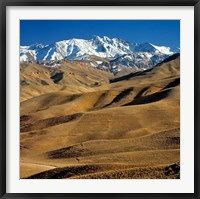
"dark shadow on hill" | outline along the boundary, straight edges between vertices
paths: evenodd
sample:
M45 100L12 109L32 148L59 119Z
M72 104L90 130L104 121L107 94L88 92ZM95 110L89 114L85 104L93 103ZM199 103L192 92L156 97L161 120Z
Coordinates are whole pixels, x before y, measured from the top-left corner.
M171 82L162 89L163 90L168 89L166 88L171 88L179 85L180 83L180 78L179 78L175 79L175 80Z
M118 102L125 97L128 96L133 89L134 88L130 88L128 89L127 89L123 91L119 94L108 104L103 107L103 108L113 104L113 103L117 103Z
M51 76L51 80L52 79L54 83L58 83L63 77L64 72L57 72L55 75Z
M84 155L82 154L87 154L88 152L88 150L84 148L82 143L79 144L63 148L57 150L51 151L47 153L48 157L48 158L52 159L69 158L74 158Z
M31 176L26 179L64 179L71 178L75 177L85 179L180 179L180 163L178 162L173 164L169 165L154 167L140 167L140 168L128 166L111 165L107 164L92 165L85 165L66 167L62 168L58 168L42 172Z
M68 178L74 176L82 175L92 173L98 172L96 171L101 170L101 167L97 165L84 165L82 166L75 166L62 168L58 168L51 170L43 172L40 173L29 177L26 179L61 179Z
M49 118L37 121L33 123L27 123L28 119L25 118L28 116L22 116L20 119L21 124L20 128L20 132L26 132L35 130L39 130L53 126L54 126L65 123L73 121L81 117L82 115L82 113L76 113L76 114L64 116L56 117Z
M172 89L167 89L169 90L164 90L156 93L150 94L152 95L137 97L139 98L133 98L135 99L131 102L123 105L123 106L138 105L150 103L156 102L161 100L165 98L170 94L171 90Z

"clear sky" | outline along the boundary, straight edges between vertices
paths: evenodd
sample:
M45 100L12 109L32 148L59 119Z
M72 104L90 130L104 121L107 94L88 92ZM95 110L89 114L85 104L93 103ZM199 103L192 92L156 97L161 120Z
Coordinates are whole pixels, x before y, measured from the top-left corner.
M103 36L107 36L111 38L115 37L120 38L127 41L141 43L148 42L152 43L156 45L163 45L167 46L180 47L180 20L20 20L20 45L28 45L36 43L50 44L59 41L73 38L90 39L94 35Z

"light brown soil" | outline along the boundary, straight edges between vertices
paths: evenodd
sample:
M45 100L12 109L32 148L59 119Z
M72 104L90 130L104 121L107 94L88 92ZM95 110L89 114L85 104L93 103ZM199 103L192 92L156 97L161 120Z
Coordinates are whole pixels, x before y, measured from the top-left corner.
M159 65L153 69L140 73L133 73L133 75L125 76L120 79L107 72L97 70L88 66L86 62L66 63L63 62L61 67L57 69L49 69L39 65L33 64L21 66L21 99L20 126L21 130L20 149L21 159L20 174L21 178L118 178L116 179L127 178L131 179L140 178L180 178L180 61L179 57L175 59ZM60 72L64 72L62 77L56 84L51 77ZM116 79L111 82L110 79Z

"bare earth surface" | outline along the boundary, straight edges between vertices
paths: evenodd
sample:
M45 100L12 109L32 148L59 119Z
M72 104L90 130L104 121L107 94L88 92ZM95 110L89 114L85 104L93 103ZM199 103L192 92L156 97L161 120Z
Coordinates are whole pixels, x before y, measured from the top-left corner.
M81 61L71 62L62 62L62 66L58 68L47 68L43 66L35 64L21 64L20 68L21 88L20 137L21 135L20 144L20 174L21 178L40 178L63 179L67 178L90 179L101 179L114 178L119 179L123 178L128 179L145 178L180 178L180 56L169 59L152 69L142 72L133 73L121 72L119 77L105 71L100 71L88 66L86 62Z

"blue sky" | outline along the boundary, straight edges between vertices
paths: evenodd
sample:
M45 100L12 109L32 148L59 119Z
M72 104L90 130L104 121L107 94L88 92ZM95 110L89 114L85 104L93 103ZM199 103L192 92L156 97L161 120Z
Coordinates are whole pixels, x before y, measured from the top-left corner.
M51 44L57 41L75 38L90 39L94 35L103 36L107 36L111 38L115 37L120 38L127 41L141 43L145 42L149 42L158 45L162 45L169 46L180 47L180 20L20 20L20 45L29 45L35 43Z

